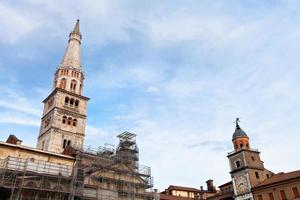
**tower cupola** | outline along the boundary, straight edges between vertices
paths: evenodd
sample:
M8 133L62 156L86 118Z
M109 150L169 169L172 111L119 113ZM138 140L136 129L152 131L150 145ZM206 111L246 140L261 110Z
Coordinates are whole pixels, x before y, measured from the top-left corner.
M236 127L232 137L232 140L234 147L235 150L238 150L246 148L250 148L249 139L249 138L245 131L241 129L241 128L239 124L240 121L239 118L236 118Z

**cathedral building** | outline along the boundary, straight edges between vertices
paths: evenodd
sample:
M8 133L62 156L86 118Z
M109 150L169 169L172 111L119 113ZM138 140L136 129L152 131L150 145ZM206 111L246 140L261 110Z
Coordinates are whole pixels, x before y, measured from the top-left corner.
M119 143L116 148L109 146L99 147L95 149L84 147L84 143L87 112L87 103L90 98L83 96L84 80L85 76L80 61L80 47L82 38L78 19L76 25L69 35L68 44L63 58L54 75L53 88L48 97L43 101L44 107L36 149L22 145L22 141L12 134L5 143L0 141L0 200L21 200L91 200L151 200L156 198L155 192L152 191L153 181L150 167L139 165L139 150L137 146L135 133L125 132L118 135Z

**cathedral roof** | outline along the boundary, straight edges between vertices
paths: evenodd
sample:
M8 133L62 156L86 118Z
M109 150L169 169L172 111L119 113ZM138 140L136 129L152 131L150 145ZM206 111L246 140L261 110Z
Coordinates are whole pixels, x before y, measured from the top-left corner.
M239 121L239 120L237 117L236 124L236 128L234 133L233 134L232 140L236 139L237 138L244 137L248 137L245 131L241 129L238 123Z

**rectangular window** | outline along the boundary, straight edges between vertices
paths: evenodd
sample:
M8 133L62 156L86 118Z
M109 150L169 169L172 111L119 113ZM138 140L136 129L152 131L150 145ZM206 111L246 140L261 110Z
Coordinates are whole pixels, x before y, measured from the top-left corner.
M258 180L259 178L259 173L257 172L255 172L255 175Z
M269 194L269 200L274 200L274 198L273 193L269 193L268 196Z
M292 189L294 197L295 198L299 198L300 197L299 192L297 187L293 187Z
M240 161L236 161L236 167L239 168L240 166Z
M280 192L281 200L287 200L286 195L284 190L280 190Z
M263 200L263 199L262 195L258 195L258 200Z

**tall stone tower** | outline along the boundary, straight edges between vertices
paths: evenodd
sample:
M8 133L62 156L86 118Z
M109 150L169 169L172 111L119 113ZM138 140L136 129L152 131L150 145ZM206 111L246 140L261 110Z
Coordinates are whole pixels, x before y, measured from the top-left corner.
M44 105L43 115L38 139L37 148L43 150L61 153L67 145L75 146L81 149L84 141L86 121L87 105L88 98L82 95L84 75L80 62L80 48L82 36L80 32L79 21L78 19L74 29L70 34L69 37L68 45L61 63L55 73L53 85L53 90L49 96L43 101Z
M233 145L234 147L234 151L228 154L227 158L228 156L231 171L230 172L233 181L235 200L254 200L252 193L250 189L262 181L268 178L272 175L272 172L264 168L264 165L260 158L260 152L256 149L251 149L250 147L249 138L245 132L240 128L239 124L239 120L237 117L236 124L236 128L232 138Z

